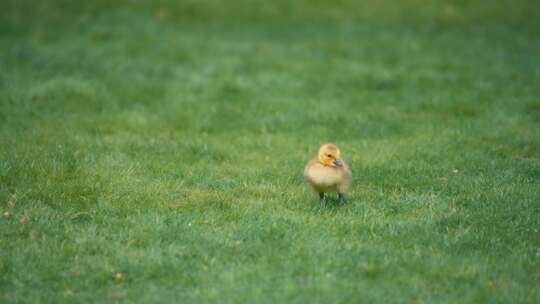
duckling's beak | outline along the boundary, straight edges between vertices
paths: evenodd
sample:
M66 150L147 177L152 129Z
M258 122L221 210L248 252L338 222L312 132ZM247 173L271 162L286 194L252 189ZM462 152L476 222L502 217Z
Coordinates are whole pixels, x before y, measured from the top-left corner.
M337 166L342 166L343 164L344 163L340 160L338 159L334 161L334 164Z

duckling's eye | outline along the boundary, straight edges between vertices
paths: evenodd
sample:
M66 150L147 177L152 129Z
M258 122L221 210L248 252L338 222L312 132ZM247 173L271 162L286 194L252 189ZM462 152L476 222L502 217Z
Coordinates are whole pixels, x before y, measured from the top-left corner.
M333 156L329 154L327 154L327 158L328 156L329 158Z

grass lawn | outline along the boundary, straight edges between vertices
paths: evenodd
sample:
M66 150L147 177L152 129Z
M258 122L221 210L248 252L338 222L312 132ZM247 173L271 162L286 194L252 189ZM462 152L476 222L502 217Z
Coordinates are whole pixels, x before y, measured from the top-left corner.
M540 303L540 6L534 1L341 0L337 1L132 1L4 0L0 14L0 303L153 303ZM323 207L302 182L303 167L323 142L336 142L353 171L354 181L344 208L335 207L335 200Z

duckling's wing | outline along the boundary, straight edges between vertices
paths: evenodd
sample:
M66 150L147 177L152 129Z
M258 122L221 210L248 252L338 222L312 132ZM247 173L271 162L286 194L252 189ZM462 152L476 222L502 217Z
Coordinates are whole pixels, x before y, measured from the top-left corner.
M349 168L346 163L343 163L342 167L341 168L341 180L338 185L338 192L343 193L347 192L351 184L352 180L352 174Z
M320 192L322 191L317 183L315 179L314 172L315 168L318 164L315 159L311 161L304 167L304 180L311 190L315 192Z

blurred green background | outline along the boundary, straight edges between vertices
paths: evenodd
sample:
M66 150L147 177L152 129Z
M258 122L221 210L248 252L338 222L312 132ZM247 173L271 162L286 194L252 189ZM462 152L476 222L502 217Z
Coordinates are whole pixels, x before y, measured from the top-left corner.
M349 303L353 302L408 303L540 303L540 55L540 6L537 1L177 1L9 1L2 1L0 16L0 303L126 302L267 303ZM302 169L321 143L336 142L353 171L354 182L344 208L337 208L333 199L323 206L302 182Z

